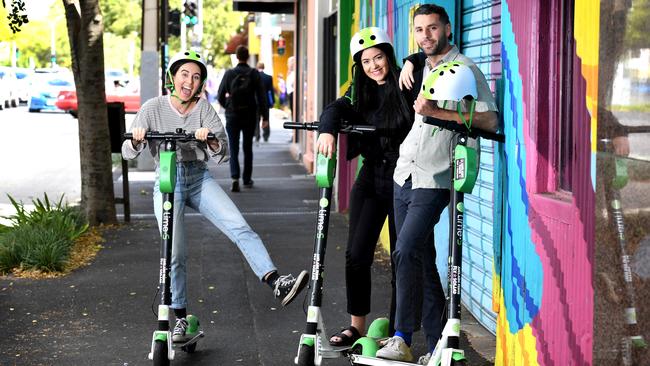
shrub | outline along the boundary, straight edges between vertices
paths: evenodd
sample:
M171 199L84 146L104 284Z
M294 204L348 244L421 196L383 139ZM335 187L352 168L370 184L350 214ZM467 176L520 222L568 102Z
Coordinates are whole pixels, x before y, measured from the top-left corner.
M10 226L0 226L0 272L5 273L17 268L38 270L46 272L62 270L68 259L74 241L87 230L88 226L80 211L76 208L63 203L63 195L57 203L53 204L45 193L43 200L39 199L33 200L34 210L27 211L22 202L17 202L13 197L8 196L17 212L13 216L4 217L14 225Z

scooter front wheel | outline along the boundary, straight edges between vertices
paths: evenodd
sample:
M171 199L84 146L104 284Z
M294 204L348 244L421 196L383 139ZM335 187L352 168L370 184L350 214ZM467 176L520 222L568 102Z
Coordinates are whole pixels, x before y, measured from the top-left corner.
M169 366L170 364L168 354L167 342L162 342L164 341L157 340L154 345L153 356L153 362L154 366Z
M314 360L315 350L313 345L301 344L300 349L298 355L298 361L297 366L315 366Z

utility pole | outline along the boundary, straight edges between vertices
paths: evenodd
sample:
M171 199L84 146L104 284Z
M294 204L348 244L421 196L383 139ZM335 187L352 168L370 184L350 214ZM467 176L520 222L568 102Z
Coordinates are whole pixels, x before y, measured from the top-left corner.
M163 95L167 94L165 86L165 71L166 71L169 58L168 51L168 17L169 9L168 0L161 0L160 7L160 27L159 31L160 37L160 44L161 66L161 86Z
M52 68L56 67L56 52L55 31L55 26L56 26L55 22L51 22L51 55L50 59Z
M181 50L186 50L187 48L187 26L185 22L181 20L180 25L180 46Z
M158 0L143 0L142 19L142 23L140 79L140 90L141 104L152 98L160 96L160 84L159 53L158 49L159 41L158 25L160 12ZM138 156L137 163L138 170L149 171L154 170L155 166L153 159L147 148L143 153Z
M192 23L192 25L188 27L191 31L189 40L191 49L198 52L202 51L203 22L203 0L189 0L196 4L196 23Z

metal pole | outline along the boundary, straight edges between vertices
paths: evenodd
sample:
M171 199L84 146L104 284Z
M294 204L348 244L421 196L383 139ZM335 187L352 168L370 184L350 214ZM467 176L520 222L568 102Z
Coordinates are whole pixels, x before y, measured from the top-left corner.
M186 50L187 48L187 28L186 24L183 20L183 16L181 13L180 32L180 38L181 50Z
M55 26L56 26L55 22L52 22L51 25L51 66L53 69L56 65L56 52L55 33Z
M165 86L165 72L167 68L168 58L168 25L168 13L169 11L168 0L161 0L160 11L160 41L161 63L161 79L162 81L161 86L163 95L167 94Z
M197 11L198 23L192 27L193 36L191 40L191 49L192 49L198 52L202 51L203 22L203 0L197 0Z

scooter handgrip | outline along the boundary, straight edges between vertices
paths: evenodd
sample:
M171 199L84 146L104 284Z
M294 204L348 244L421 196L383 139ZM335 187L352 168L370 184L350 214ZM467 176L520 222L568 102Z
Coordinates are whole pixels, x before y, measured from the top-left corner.
M353 130L363 132L372 132L376 131L376 127L372 125L354 125L350 128Z
M317 130L318 128L318 123L310 123L290 122L285 122L282 126L286 129L298 129L313 130Z

